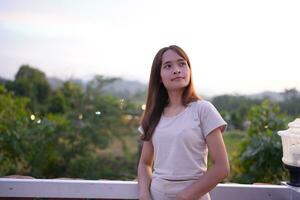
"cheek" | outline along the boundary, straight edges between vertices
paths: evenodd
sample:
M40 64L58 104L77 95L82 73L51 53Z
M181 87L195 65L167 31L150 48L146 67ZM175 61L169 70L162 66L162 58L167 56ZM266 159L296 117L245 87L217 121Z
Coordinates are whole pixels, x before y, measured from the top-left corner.
M189 82L191 77L190 71L189 71L187 75L188 79Z
M165 88L167 89L171 87L172 83L170 82L170 78L168 74L164 73L162 73L161 76L161 81Z
M186 76L189 81L191 74L191 73L189 68L187 68L184 70L185 76L185 78Z
M167 73L166 73L163 71L161 71L160 76L162 82L164 83L168 80L168 76Z

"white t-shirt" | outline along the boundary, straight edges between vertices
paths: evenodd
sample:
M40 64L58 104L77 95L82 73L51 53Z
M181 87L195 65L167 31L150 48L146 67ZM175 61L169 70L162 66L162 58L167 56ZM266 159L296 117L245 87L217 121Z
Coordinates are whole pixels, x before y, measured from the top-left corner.
M207 169L207 157L208 151L205 138L216 128L220 127L222 132L226 129L227 124L213 105L209 102L205 100L197 100L199 101L191 102L182 112L175 116L170 117L166 117L162 115L152 137L152 141L154 149L154 166L153 177L171 180L187 180L198 179ZM139 127L139 131L143 133L142 127Z

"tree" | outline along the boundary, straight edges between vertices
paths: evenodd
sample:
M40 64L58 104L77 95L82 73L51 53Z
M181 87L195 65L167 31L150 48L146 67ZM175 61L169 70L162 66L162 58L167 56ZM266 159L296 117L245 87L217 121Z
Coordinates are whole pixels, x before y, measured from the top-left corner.
M264 100L261 105L253 106L250 111L248 117L251 123L250 127L247 133L247 137L243 143L240 154L236 158L238 160L237 164L240 170L239 174L236 174L235 181L244 183L263 182L279 183L287 177L286 171L284 170L282 160L282 146L280 137L277 135L277 131L286 129L286 125L289 120L286 116L280 113L279 106L267 100Z
M136 130L138 119L136 115L140 115L141 109L134 104L102 92L102 86L109 83L112 79L100 76L91 82L90 86L86 91L78 84L72 81L66 81L61 88L51 92L46 101L38 101L35 85L29 82L29 77L37 79L34 71L25 67L16 76L17 80L6 85L11 91L7 91L2 84L0 91L0 175L16 174L27 175L39 178L68 177L75 177L96 179L103 178L131 178L135 176L136 152L129 148L128 141L137 139ZM116 154L110 145L117 140L121 146L121 153Z
M26 65L22 65L19 69L15 77L15 81L8 81L6 85L6 88L11 91L12 91L18 96L29 97L27 98L31 99L29 106L33 111L37 112L42 111L40 112L45 112L45 109L44 104L46 104L50 94L50 86L48 82L47 81L45 74L39 70L31 67L32 66Z
M48 112L53 113L66 113L70 111L73 111L80 108L83 104L84 92L82 86L74 81L68 80L63 83L62 87L57 89L58 90L52 91L51 97L49 98L48 111Z
M218 109L223 115L223 116L229 124L229 128L243 130L244 128L243 124L246 120L247 114L250 109L252 105L258 104L260 102L257 100L252 100L244 96L223 95L215 97L212 100L212 102Z
M280 102L280 106L282 110L286 112L288 114L294 117L299 117L300 115L300 96L295 88L291 88L293 89L286 89L282 94L284 98L284 101Z
M22 172L26 171L26 161L19 155L23 154L22 141L22 136L24 131L29 124L30 114L26 109L29 99L25 98L16 97L11 93L6 90L2 84L0 84L0 147L0 175L3 175L15 172L17 171Z

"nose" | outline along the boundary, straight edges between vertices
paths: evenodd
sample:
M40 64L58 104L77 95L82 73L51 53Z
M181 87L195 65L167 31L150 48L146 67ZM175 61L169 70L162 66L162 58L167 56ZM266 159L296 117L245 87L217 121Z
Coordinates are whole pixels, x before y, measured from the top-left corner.
M173 72L174 76L176 74L180 74L181 72L179 68L177 67L176 67Z

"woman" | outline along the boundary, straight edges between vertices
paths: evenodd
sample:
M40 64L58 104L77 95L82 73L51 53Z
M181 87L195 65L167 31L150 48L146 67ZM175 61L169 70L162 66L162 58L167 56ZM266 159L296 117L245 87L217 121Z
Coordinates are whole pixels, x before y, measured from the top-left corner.
M139 129L143 143L142 151L138 168L139 198L144 200L187 199L199 199L203 200L210 199L209 192L222 180L229 175L229 164L225 146L223 141L222 134L227 125L213 105L207 101L201 99L197 96L193 87L190 61L186 53L178 46L173 45L159 50L154 59L152 65L147 98L146 107ZM208 150L214 164L207 171L207 158Z

